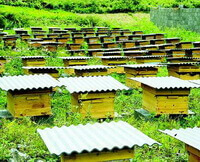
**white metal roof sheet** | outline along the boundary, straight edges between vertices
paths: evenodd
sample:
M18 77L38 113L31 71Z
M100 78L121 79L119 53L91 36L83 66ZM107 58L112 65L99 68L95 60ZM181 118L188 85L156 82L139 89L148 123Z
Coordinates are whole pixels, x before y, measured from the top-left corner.
M117 122L113 122L107 123L108 122L91 124L81 125L74 126L74 125L68 127L64 126L60 127L47 128L43 130L39 129L37 130L44 142L51 154L62 155L60 154L65 153L68 155L75 153L79 154L85 152L99 151L108 150L128 148L132 149L136 145L138 146L158 144L159 146L159 143L144 134L132 126L127 123L122 121Z
M69 92L72 93L77 92L75 93L83 92L81 93L88 92L96 92L109 91L124 90L128 90L129 88L124 85L110 76L92 76L90 77L78 77L60 78L59 80L63 86L64 85L65 85Z
M196 128L189 128L183 129L183 128L176 130L178 129L166 130L160 130L160 131L173 137L193 147L197 149L198 150L200 150L200 128L194 127Z
M21 68L26 69L66 69L69 67L64 67L50 66L42 66L38 67L40 66L33 67L29 66L25 66Z
M165 65L157 64L134 64L132 65L118 65L120 66L130 68L142 68L155 67L161 67Z
M182 88L199 88L200 86L200 85L195 84L187 81L188 80L183 80L175 77L169 76L171 77L148 77L134 78L130 78L130 79L140 82L145 85L158 89L172 89L179 88L177 89Z
M111 66L97 65L87 65L85 66L70 66L66 68L70 69L83 70L97 69L104 69L117 68L115 66Z
M77 56L73 57L57 57L59 58L69 60L71 60L78 59L76 60L81 59L91 59L93 57L84 57L80 56Z
M0 88L3 90L7 90L5 91L12 90L28 90L44 88L51 88L59 86L61 86L60 82L55 79L49 75L47 74L42 74L38 75L27 75L21 76L23 75L17 76L9 76L1 77L0 80Z

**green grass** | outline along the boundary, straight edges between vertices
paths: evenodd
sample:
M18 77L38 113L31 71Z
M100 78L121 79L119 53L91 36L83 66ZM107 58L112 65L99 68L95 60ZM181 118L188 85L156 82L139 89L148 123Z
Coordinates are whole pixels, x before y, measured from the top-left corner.
M158 118L152 118L148 120L141 118L136 118L134 115L134 109L141 108L142 102L142 90L133 89L127 92L118 92L115 101L115 110L120 114L129 114L120 119L129 123L163 145L159 147L157 146L149 147L145 146L142 148L137 147L135 151L135 157L133 161L187 161L187 154L183 143L159 132L158 129L171 129L175 128L200 126L200 116L198 115L200 112L200 89L193 89L190 94L189 104L189 108L197 114L197 115L181 118L171 119L168 115L164 115ZM16 148L20 151L29 155L31 162L37 159L49 161L57 161L59 158L50 154L36 131L38 128L42 129L48 127L77 124L93 123L97 121L90 118L82 119L80 114L71 112L70 99L70 95L68 91L63 88L53 94L52 99L52 110L54 115L48 118L34 118L25 117L21 119L10 120L6 119L0 119L0 161L11 159L10 148ZM140 13L132 14L88 14L77 14L61 11L50 11L40 10L18 7L4 6L0 6L0 13L4 16L9 14L14 15L16 21L15 25L17 26L18 20L21 24L26 24L25 27L38 25L46 28L48 26L60 26L64 27L72 26L81 27L82 25L76 18L81 18L81 20L86 21L89 15L92 21L83 25L90 26L94 22L101 23L111 27L120 27L125 29L138 30L142 30L146 33L153 33L158 32L167 33L167 37L180 37L185 41L200 41L200 35L196 33L182 29L160 29L150 22L149 18L149 14ZM0 55L15 56L41 55L62 56L67 55L63 49L60 49L57 53L44 52L40 50L27 49L27 46L18 42L18 48L16 51L6 50L2 50L2 43L0 43ZM16 75L23 74L21 68L22 64L20 59L14 58L9 61L6 66L6 73L10 75ZM55 57L47 59L47 65L59 66L63 65L62 61ZM0 109L6 109L6 93L0 90ZM123 83L125 82L125 75L112 74L113 77ZM166 76L167 72L166 67L159 70L159 76ZM97 59L92 59L89 64L101 64L101 62ZM7 18L7 22L12 27L11 19ZM37 21L33 21L35 17ZM13 33L9 29L8 32ZM118 119L113 119L117 121Z

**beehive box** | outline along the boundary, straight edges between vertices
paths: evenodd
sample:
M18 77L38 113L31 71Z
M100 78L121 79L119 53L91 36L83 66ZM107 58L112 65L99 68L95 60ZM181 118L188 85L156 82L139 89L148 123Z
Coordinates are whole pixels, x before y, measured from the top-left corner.
M62 37L70 37L70 33L60 33L59 36Z
M168 45L168 43L171 44L175 44L180 42L180 38L164 38L164 39Z
M90 56L94 56L95 57L96 56L101 55L102 52L104 52L104 49L88 49L88 55Z
M102 44L98 43L88 43L88 49L101 49L102 48Z
M28 34L28 31L26 30L17 30L16 28L15 33L16 34L20 35L27 34Z
M120 73L124 73L124 68L120 66L117 66L115 65L123 65L127 63L129 59L127 58L129 57L123 56L103 56L98 58L101 58L103 65L109 66L109 65L111 66L115 66L117 67L115 68L110 69L109 68L108 73L114 73L112 72Z
M99 37L85 37L86 42L89 43L99 43L100 40Z
M122 46L122 48L128 48L135 47L136 46L136 42L134 41L121 41L120 43Z
M200 152L199 141L198 139L200 138L199 133L200 135L200 128L195 127L193 128L187 128L185 129L181 128L177 130L178 129L166 130L160 130L160 132L162 132L171 136L181 141L186 144L186 149L189 155L188 160L190 162L199 162L200 160Z
M101 36L100 39L101 43L109 43L114 41L115 40L113 36Z
M163 49L175 49L176 47L176 45L174 44L164 44L157 46L160 47L158 48L162 50Z
M60 36L60 34L58 33L51 33L46 35L48 36L46 37L51 38L56 38Z
M32 37L31 36L30 34L22 34L21 36L20 34L21 40L26 40Z
M130 35L128 36L128 40L141 40L142 39L142 35L140 34L136 35Z
M156 33L154 37L154 39L163 39L165 34L161 33Z
M158 56L156 55L162 56L160 55L166 56L166 51L164 50L149 50L147 53L147 55Z
M146 46L141 46L141 50L158 50L158 45L144 45Z
M59 27L48 27L49 33L53 33L54 30L61 30L61 28Z
M125 56L131 57L138 56L143 56L147 55L148 51L146 50L140 50L136 51L125 51L123 52Z
M4 47L7 47L16 48L16 44L17 46L16 42L18 38L18 36L12 35L14 36L10 35L5 35L7 36L2 38L4 42Z
M153 56L136 56L131 58L131 61L133 61L139 64L148 63L159 63L164 62L165 56L164 55L158 56L160 55L155 56L157 55Z
M150 41L148 40L136 40L135 44L136 42L136 46L139 46L150 45Z
M45 58L47 58L47 56L23 56L21 57L23 65L24 66L45 66L46 62Z
M184 80L193 80L200 79L200 68L199 64L200 64L199 62L184 62L180 63L168 63L167 65L169 76L173 76Z
M125 73L126 77L126 84L128 87L135 88L139 88L141 87L141 83L138 82L134 80L130 79L130 77L156 77L158 72L158 68L162 66L163 65L151 64L134 64L132 65L122 65L124 68Z
M59 42L43 42L42 45L43 48L48 51L55 52L57 51L58 47L64 47L65 45L65 43Z
M77 76L102 76L110 74L107 72L109 72L108 69L116 68L115 66L111 66L97 65L91 65L89 66L72 66L67 68L72 69L71 71L74 71L74 74Z
M165 42L165 40L163 39L153 39L151 40L150 41L151 46L152 45L159 44L164 44Z
M97 35L93 32L85 32L84 35L84 37L95 37Z
M6 61L7 63L6 57L2 56L0 56L0 74L1 74L5 71L5 67Z
M186 49L192 48L193 45L192 42L178 42L180 43L176 43L176 46L177 48Z
M126 51L132 51L130 52L135 51L140 51L142 49L139 47L132 47L130 48L125 48L121 49L125 52Z
M128 87L125 86L113 78L109 76L97 76L95 77L78 77L60 78L59 81L66 86L66 89L71 93L71 97L72 111L75 112L81 113L83 117L92 116L90 117L98 119L101 118L114 117L114 102L115 94L117 90L128 90Z
M92 58L90 57L85 57L78 56L74 57L58 57L62 59L63 59L64 66L66 67L70 66L74 66L87 65L88 64L88 60Z
M74 44L70 43L72 44L67 44L67 49L70 50L77 50L81 49L82 44L81 46L81 44L73 43Z
M173 77L146 77L142 78L131 78L131 79L141 83L142 84L141 86L143 90L142 108L156 115L167 114L188 114L188 96L190 92L190 88L197 88L199 85L177 78Z
M186 55L186 49L171 49L166 51L168 56L171 57L185 57Z
M70 37L58 37L56 38L53 39L57 42L66 43L69 41L70 41Z
M117 36L115 37L117 42L118 41L128 40L128 36L124 35L120 36Z
M139 34L143 34L143 31L133 31L132 34L138 35Z
M186 56L189 57L200 58L200 48L193 48L186 50Z
M51 99L50 95L52 91L52 88L56 87L60 85L60 83L48 75L32 75L28 76L9 76L0 78L0 88L3 90L7 91L7 108L12 115L13 117L34 116L52 115L51 108Z
M168 57L166 58L167 62L174 63L190 62L195 62L196 60L200 60L200 58L186 57Z
M85 41L84 37L72 37L73 43L78 44L83 44Z
M102 43L103 48L118 48L118 44L114 42L109 42L111 43Z
M30 27L31 29L31 31L36 31L34 30L39 31L44 29L41 27Z
M142 37L143 40L148 40L155 39L156 34L143 34Z
M69 52L71 56L85 56L86 52L85 49L82 49L78 50L67 50L68 54Z
M49 150L51 154L55 154L59 156L61 155L61 162L81 162L79 161L85 162L89 162L94 161L92 162L118 161L130 161L134 156L134 150L135 146L151 145L155 144L160 145L158 143L141 132L127 123L122 121L114 122L107 123L107 122L82 125L82 124L74 126L74 125L68 127L64 126L60 128L56 127L52 128L47 128L43 130L37 129L41 137ZM62 138L58 138L60 134L62 134ZM70 131L72 133L66 133ZM95 141L99 141L98 143Z
M22 67L24 71L24 72L26 75L31 74L47 74L51 76L56 79L60 78L59 77L59 71L57 70L62 69L66 69L65 67L61 67L49 66L42 67L40 66L36 67L32 67L28 66L30 67Z
M42 38L46 37L46 34L39 33L41 34L33 34L34 38Z
M122 32L120 31L111 30L110 32L110 36L115 36L113 37L118 36L122 35Z
M72 37L83 37L83 33L81 32L73 32L71 33Z

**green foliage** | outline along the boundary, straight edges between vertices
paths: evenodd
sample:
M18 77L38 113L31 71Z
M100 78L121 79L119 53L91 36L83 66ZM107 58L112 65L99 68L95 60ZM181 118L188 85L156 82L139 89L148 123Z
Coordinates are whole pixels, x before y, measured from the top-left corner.
M45 8L46 9L59 9L64 10L69 12L84 13L104 13L125 12L145 11L149 11L151 7L159 7L157 6L166 7L178 7L179 5L183 5L184 7L191 8L196 8L200 7L200 1L198 0L97 0L69 0L17 0L0 0L0 4L16 6L21 6L34 8L39 9Z

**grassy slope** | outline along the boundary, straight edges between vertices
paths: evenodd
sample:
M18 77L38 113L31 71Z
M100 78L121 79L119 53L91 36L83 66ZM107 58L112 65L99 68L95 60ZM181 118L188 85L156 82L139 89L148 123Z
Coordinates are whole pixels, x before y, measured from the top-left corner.
M8 120L0 120L0 160L4 160L11 157L9 149L14 148L18 148L20 151L28 154L32 160L37 159L45 159L48 161L55 161L58 157L51 156L36 132L36 128L41 128L75 124L91 122L92 124L96 120L88 119L81 119L79 114L75 114L67 115L71 112L70 103L70 95L66 90L62 90L62 94L57 92L53 95L52 104L54 115L53 117L33 121L28 117L22 119ZM168 129L184 127L200 126L200 120L199 116L192 116L181 119L171 119L167 116L163 116L159 118L154 118L150 120L138 119L134 117L134 109L141 107L141 91L134 90L129 92L129 94L125 93L118 93L115 102L115 108L118 113L127 112L131 115L129 116L123 117L122 120L126 121L162 144L160 147L154 146L151 148L144 146L144 148L137 148L134 161L186 161L187 157L187 153L185 151L184 144L159 132L158 129ZM17 10L6 10L6 12L15 12L20 18L23 15L33 20L36 17L38 21L30 21L28 25L32 26L35 23L42 26L57 26L61 23L62 26L69 26L73 25L77 26L81 25L77 23L68 24L62 23L68 16L80 17L86 21L89 15L91 21L99 21L103 24L113 27L117 27L128 28L134 30L143 30L147 33L162 32L167 33L167 37L180 37L184 40L193 41L198 41L200 37L198 34L180 29L164 29L162 30L158 28L150 22L148 14L139 13L135 14L104 14L102 15L98 14L86 15L66 13L62 11L62 15L57 15L56 22L54 12L40 11L32 9L27 9L23 12L24 8L14 8ZM19 49L16 51L11 51L9 50L5 51L1 50L0 53L2 55L8 54L13 56L16 55L46 55L47 53L45 53L39 50L27 50L27 46L21 44ZM12 59L6 66L6 72L12 75L19 74L24 74L21 70L21 63L19 59ZM190 101L189 105L191 110L195 111L196 113L200 113L200 107L199 102L200 90L192 90L190 97ZM6 108L6 99L5 92L1 91L0 101L1 109ZM48 59L48 65L62 65L62 61L56 58ZM116 75L112 75L121 81L124 81L124 76ZM60 50L55 54L59 56L63 55L63 50ZM39 21L39 17L44 17L44 20ZM166 75L166 72L161 72L161 75ZM4 8L0 12L5 12ZM89 26L90 24L85 24L85 26ZM48 54L52 55L52 53L48 53Z

